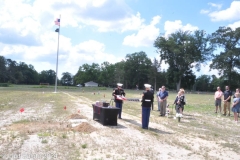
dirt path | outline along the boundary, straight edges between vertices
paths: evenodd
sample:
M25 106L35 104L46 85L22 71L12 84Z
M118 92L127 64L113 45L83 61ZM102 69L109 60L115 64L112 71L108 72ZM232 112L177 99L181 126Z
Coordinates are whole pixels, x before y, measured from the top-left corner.
M128 114L123 111L123 119L118 121L118 126L104 126L98 122L92 119L92 112L91 101L84 97L77 97L65 92L58 94L63 94L68 100L72 107L66 109L64 115L55 115L54 101L50 101L41 106L30 107L26 107L24 112L21 114L18 112L11 110L1 113L0 122L1 131L0 134L0 151L1 159L64 159L62 160L71 159L130 159L134 160L139 159L149 159L153 160L172 159L181 159L179 160L194 159L196 160L201 159L240 159L238 152L232 150L226 147L222 147L219 142L206 140L202 137L198 137L192 132L188 134L183 134L180 130L186 129L185 123L192 117L191 115L185 118L182 123L178 124L176 129L168 126L169 122L166 117L161 118L152 116L153 121L149 124L150 130L142 130L141 125L140 118Z

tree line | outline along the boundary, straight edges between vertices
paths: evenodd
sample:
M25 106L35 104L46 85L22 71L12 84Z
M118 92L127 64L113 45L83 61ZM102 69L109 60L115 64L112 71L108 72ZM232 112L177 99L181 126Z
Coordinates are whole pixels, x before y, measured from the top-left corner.
M114 87L117 82L123 83L125 88L133 89L137 86L141 89L144 83L151 83L155 89L163 85L167 86L170 89L178 89L181 87L191 90L204 91L214 91L217 86L224 87L224 85L228 85L233 88L240 87L240 27L234 30L229 27L218 27L220 28L211 34L207 34L202 30L198 30L193 32L180 30L168 36L159 36L155 41L153 45L156 47L159 57L151 60L144 51L127 54L123 60L114 64L108 62L104 62L100 64L94 63L81 65L75 75L68 72L64 72L58 84L67 85L73 85L80 84L84 85L85 82L92 81L96 82L101 86ZM17 84L35 84L44 83L55 84L55 71L51 70L46 70L39 73L34 69L33 65L28 65L23 62L18 63L10 59L6 59L2 56L0 56L0 82L2 83L7 82ZM207 62L211 62L210 69L215 69L218 71L218 75L201 75L198 79L193 71L194 67L198 72ZM170 66L167 70L162 69L161 64L166 63ZM214 51L219 51L219 53L214 53Z

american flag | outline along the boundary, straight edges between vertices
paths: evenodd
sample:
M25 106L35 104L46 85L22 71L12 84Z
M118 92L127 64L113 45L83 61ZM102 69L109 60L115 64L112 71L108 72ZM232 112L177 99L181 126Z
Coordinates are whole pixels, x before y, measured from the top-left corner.
M116 95L116 99L121 100L127 100L124 96Z
M55 21L55 25L61 26L60 25L60 19L58 17Z

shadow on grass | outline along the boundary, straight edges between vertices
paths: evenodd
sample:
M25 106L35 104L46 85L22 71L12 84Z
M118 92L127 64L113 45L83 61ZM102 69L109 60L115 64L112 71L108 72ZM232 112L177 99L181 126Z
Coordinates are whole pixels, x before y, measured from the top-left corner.
M149 131L161 134L171 134L173 133L163 131L158 129L149 127L149 129L145 131ZM138 123L136 120L128 119L121 119L124 121L132 124L138 126L141 130L142 128L142 124Z

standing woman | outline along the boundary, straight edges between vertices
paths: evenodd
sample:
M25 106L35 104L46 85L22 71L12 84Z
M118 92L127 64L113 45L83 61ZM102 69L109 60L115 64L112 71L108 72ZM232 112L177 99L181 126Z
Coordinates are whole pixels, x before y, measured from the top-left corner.
M233 99L237 97L236 96L235 94L238 93L239 93L239 88L236 88L236 92L235 93L233 97ZM240 111L240 109L238 113L237 112L239 118L240 113L239 115Z
M235 93L235 98L233 99L232 112L234 113L234 117L235 123L238 123L238 115L237 114L239 113L240 107L240 93Z
M154 95L150 90L151 85L147 84L144 84L145 88L146 91L143 92L142 97L142 128L144 129L148 129L149 121L150 114L151 108L151 103L152 105Z
M117 84L117 88L115 88L112 94L114 96L115 106L118 108L120 108L118 116L119 119L123 119L121 117L122 110L122 106L123 100L117 98L117 96L124 96L125 98L125 93L123 89L122 90L122 85L124 84L118 83Z
M179 91L181 92L181 93L183 101L182 102L182 112L183 114L184 107L186 104L185 90L182 88L181 87Z

